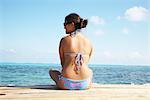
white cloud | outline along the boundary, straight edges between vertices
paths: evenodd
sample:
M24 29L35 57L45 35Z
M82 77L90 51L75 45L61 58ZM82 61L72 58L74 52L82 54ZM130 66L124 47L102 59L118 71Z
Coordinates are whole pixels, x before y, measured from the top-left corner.
M90 18L90 22L91 22L96 25L104 25L105 23L104 19L98 16L93 16Z
M10 49L6 52L13 53L13 54L16 53L16 50L12 49Z
M148 9L141 7L135 7L137 6L130 8L125 11L127 12L125 12L123 17L128 20L130 21L137 22L144 21L148 19L149 19L150 15L150 11L149 13Z
M101 36L105 34L105 31L101 29L100 29L96 31L95 30L95 34L98 36Z
M132 64L139 65L137 64L142 65L150 65L150 61L147 60L149 60L149 56L148 56L145 54L139 51L134 51L126 52L128 51L124 52L126 51L121 51L115 50L117 51L107 50L103 51L97 50L95 48L95 52L92 58L92 62L100 63L109 64Z
M117 19L120 20L123 18L121 16L117 16Z
M129 31L128 28L124 28L123 27L122 32L127 35L128 33L129 35Z
M0 54L16 54L16 50L14 49L9 49L5 50L0 50Z
M143 56L140 52L136 51L132 52L131 53L129 56L131 59L136 59L134 60L139 59L143 58Z
M113 58L113 56L111 52L109 51L105 51L103 52L104 56L105 57L111 59Z

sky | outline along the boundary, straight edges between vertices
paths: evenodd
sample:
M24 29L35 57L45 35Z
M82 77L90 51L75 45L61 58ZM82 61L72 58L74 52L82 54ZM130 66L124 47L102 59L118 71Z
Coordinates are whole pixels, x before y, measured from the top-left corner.
M79 14L83 18L88 19L88 24L86 28L82 30L82 34L86 36L91 42L93 46L93 54L90 60L89 64L111 64L134 65L150 65L150 4L149 0L0 0L0 62L6 62L29 63L60 63L58 50L60 39L65 36L65 32L63 24L65 16L71 13L75 13Z

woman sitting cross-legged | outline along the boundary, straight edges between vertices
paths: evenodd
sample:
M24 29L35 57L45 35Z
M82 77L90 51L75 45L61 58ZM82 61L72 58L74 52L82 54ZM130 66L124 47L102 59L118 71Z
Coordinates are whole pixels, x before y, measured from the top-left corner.
M60 59L62 67L62 71L60 72L56 70L50 70L49 72L50 76L55 82L57 86L61 89L78 90L83 89L87 89L91 87L92 79L93 74L91 69L88 67L88 63L92 53L92 46L89 40L82 34L81 29L86 27L86 26L88 22L86 19L82 19L79 15L75 13L72 13L65 17L64 29L65 28L67 36L63 37L60 42L59 47L59 51Z

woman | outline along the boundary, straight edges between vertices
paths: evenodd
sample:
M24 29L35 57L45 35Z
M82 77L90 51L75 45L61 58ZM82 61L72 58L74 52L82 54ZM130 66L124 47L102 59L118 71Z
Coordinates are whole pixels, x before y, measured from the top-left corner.
M66 33L68 35L61 39L59 47L59 53L62 67L62 71L61 73L58 71L54 70L50 70L49 72L50 76L55 82L57 86L61 89L72 89L70 90L79 89L87 89L91 87L92 79L92 71L93 70L89 69L87 65L92 53L92 46L90 42L87 38L82 35L80 30L83 28L85 28L88 22L87 20L83 20L79 15L75 13L72 13L65 17L64 29L65 27Z

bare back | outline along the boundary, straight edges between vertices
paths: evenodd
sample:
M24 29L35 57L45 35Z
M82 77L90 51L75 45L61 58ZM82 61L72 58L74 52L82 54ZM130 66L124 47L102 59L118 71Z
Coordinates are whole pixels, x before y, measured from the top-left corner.
M92 51L92 47L90 41L80 33L79 33L74 37L68 36L64 37L60 44L60 53L63 70L62 68L62 74L63 76L68 78L73 79L79 80L84 79L90 76L92 76L92 72L88 67L87 65L91 55ZM75 67L75 63L74 65L76 53L81 53L83 54L83 58L84 60L81 66L80 73L77 74L74 69Z

